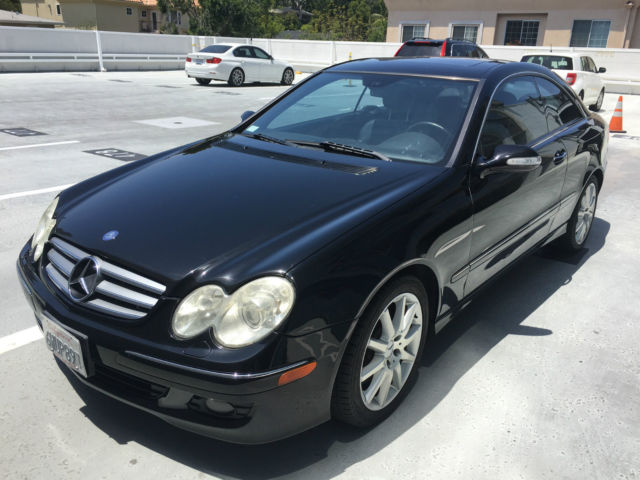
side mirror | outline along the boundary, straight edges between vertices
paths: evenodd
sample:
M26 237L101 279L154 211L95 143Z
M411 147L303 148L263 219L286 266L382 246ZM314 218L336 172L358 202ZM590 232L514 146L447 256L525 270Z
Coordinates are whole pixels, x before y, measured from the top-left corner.
M479 175L481 179L489 175L497 173L523 173L532 171L542 164L542 160L536 151L525 146L515 145L500 145L495 148L494 155L489 159L480 156L476 165L476 171Z
M243 122L250 117L256 113L253 111L246 111L241 114L241 121Z
M606 71L607 71L605 67L601 67L598 69L598 73L606 73Z

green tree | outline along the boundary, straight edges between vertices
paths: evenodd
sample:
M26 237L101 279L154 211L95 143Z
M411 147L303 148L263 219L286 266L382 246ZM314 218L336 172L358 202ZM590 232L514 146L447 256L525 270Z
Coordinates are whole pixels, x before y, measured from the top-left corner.
M20 0L0 0L0 10L4 10L9 11L21 13L22 12Z

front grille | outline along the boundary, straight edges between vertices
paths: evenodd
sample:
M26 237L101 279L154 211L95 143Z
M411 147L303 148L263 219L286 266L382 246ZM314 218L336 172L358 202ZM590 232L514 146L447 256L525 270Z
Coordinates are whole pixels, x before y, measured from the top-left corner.
M48 243L49 247L44 263L44 268L51 282L68 297L75 301L69 291L68 280L75 265L84 258L91 257L99 266L99 280L95 288L95 292L87 298L76 303L106 314L126 319L139 319L145 316L157 303L160 296L165 292L166 286L112 264L95 256L81 250L57 237L52 237Z

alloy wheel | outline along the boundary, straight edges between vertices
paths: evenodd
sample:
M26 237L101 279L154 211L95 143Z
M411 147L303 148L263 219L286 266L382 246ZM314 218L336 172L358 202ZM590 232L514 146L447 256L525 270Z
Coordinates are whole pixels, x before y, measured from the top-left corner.
M232 84L235 86L239 86L243 84L244 80L244 76L243 72L239 69L237 69L233 71L231 75L232 79Z
M360 375L360 393L365 406L371 410L380 410L388 406L402 389L413 368L420 346L423 324L421 305L417 297L411 293L402 293L394 298L385 308L379 317L370 335L364 354Z
M286 85L291 85L293 81L294 75L292 70L288 69L287 68L284 72L283 77L283 83Z
M596 187L594 183L589 183L582 195L579 208L577 215L578 215L574 234L576 243L580 245L584 242L589 232L593 219L595 213L597 193Z

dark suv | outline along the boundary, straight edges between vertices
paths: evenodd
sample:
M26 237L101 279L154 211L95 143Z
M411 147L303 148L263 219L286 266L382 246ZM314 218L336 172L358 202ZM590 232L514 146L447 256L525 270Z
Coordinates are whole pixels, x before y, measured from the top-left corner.
M446 56L459 57L489 58L487 54L475 43L467 40L448 38L441 40L419 37L415 37L403 44L394 55L397 56L424 57L442 57Z

